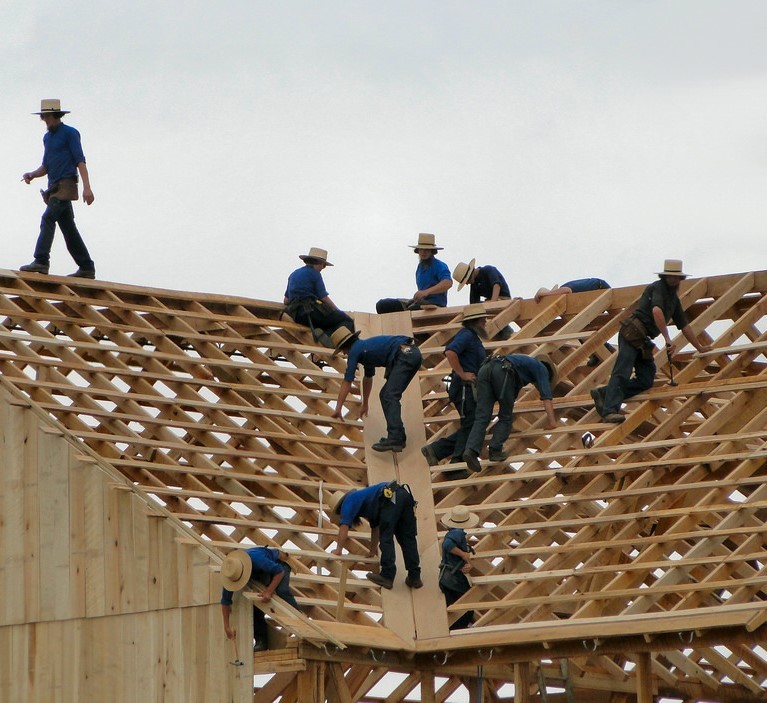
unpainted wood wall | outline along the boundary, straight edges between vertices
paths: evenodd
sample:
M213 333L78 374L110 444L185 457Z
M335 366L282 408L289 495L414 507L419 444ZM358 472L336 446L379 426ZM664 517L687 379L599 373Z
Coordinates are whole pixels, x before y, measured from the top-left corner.
M244 656L246 667L232 667L233 649L224 639L220 611L220 586L206 551L177 541L178 531L130 490L126 490L68 442L58 430L0 388L0 700L4 703L69 703L108 700L112 703L212 703L252 698L251 657ZM236 613L243 642L247 643L247 607Z

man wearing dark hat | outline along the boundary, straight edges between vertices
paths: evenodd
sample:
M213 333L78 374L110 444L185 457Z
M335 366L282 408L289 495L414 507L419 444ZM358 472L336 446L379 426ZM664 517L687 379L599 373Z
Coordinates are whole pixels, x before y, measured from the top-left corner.
M655 346L652 340L661 333L665 341L669 362L677 348L672 344L667 322L672 321L698 352L708 351L711 347L702 343L688 324L678 296L679 286L687 275L682 271L682 260L667 259L664 264L664 270L658 273L659 279L646 287L633 314L621 324L618 340L618 352L608 385L592 389L591 394L597 410L605 422L620 423L625 419L620 410L622 401L652 387L656 371L654 359Z
M284 560L285 554L276 548L255 547L247 550L235 549L227 555L221 567L222 593L221 600L223 623L227 638L234 639L237 632L230 626L230 618L233 599L233 592L241 590L251 582L263 584L264 588L259 595L259 600L266 603L276 594L294 608L300 609L290 589L290 567ZM253 623L254 651L262 651L268 648L268 631L264 612L254 606L253 611Z
M387 427L387 435L372 445L372 449L381 452L389 451L402 452L406 445L406 434L401 415L401 398L408 385L416 375L422 360L422 355L412 338L400 335L381 335L362 340L357 332L351 332L345 328L339 328L331 336L336 353L348 354L347 367L341 384L333 417L341 419L345 401L351 389L358 364L363 366L361 419L368 413L368 403L376 367L385 368L385 382L380 390L379 397Z
M368 556L374 557L380 547L380 573L371 572L366 575L368 579L386 589L391 589L396 575L396 557L394 543L395 537L400 546L407 572L406 585L410 588L417 589L422 587L420 563L417 541L417 525L415 513L415 502L409 488L394 482L382 482L368 487L347 492L338 491L330 497L330 519L340 526L335 554L341 556L347 542L350 527L358 525L364 517L371 526L371 545Z
M435 245L435 234L419 233L417 245L411 246L420 259L416 272L416 280L417 290L411 299L401 299L389 298L379 300L376 304L376 310L378 314L420 309L425 306L432 306L443 307L447 306L447 291L452 287L452 282L449 269L445 263L436 258L435 253L443 248Z
M450 512L443 517L441 523L449 529L443 540L442 547L442 560L440 564L439 579L439 586L445 597L446 605L450 606L471 588L468 575L472 568L471 562L474 551L468 544L468 537L466 531L476 526L480 518L475 514L470 512L466 506L459 505L452 508ZM474 610L469 610L462 615L448 627L451 631L469 627L474 620Z
M424 446L421 450L430 466L434 466L447 457L451 457L451 463L461 462L467 439L474 422L476 403L474 396L474 385L480 368L486 357L486 351L482 342L485 337L485 326L488 315L481 303L467 306L463 309L462 328L445 347L445 355L451 367L450 382L448 396L459 413L460 423L459 429L453 433Z
M499 403L498 419L494 427L489 447L489 461L494 462L504 461L507 455L502 448L512 429L514 403L521 389L528 384L533 384L538 389L547 417L547 429L556 428L556 419L553 408L552 391L556 384L557 376L556 368L550 358L544 355L537 358L519 354L493 356L481 367L477 376L477 404L474 423L467 440L463 458L470 471L477 472L481 469L479 458L495 401Z
M325 287L321 272L328 266L334 266L327 259L327 250L312 246L308 254L298 255L305 265L296 270L289 276L284 299L285 310L297 323L310 327L315 338L326 346L332 347L329 336L334 331L342 326L353 332L354 326L352 318L347 314L339 309L331 299Z
M47 207L42 217L39 237L35 249L33 262L20 267L21 271L45 274L49 273L50 253L57 222L62 232L68 251L78 265L78 269L71 276L95 279L95 265L75 223L72 202L78 199L78 173L83 185L83 200L88 206L94 201L79 132L74 128L63 123L61 118L70 111L62 110L58 99L42 99L40 112L35 112L46 123L47 131L43 138L44 152L42 163L36 170L22 174L22 179L28 184L36 178L48 175L48 189L41 192Z

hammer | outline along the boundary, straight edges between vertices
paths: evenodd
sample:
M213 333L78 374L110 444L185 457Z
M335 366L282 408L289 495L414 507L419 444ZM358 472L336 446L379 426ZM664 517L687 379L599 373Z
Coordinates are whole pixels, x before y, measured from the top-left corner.
M668 345L666 347L666 354L669 367L670 378L669 385L673 387L679 386L678 384L674 379L674 369L672 361L672 356L671 351Z
M244 662L239 658L237 641L236 642L236 638L232 640L234 645L235 655L236 657L234 661L228 662L235 666L244 666Z

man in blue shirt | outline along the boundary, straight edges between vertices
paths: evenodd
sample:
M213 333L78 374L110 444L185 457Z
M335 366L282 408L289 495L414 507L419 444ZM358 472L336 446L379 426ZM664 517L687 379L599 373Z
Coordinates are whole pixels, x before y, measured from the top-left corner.
M474 551L468 544L466 529L470 529L478 524L480 518L475 514L470 512L467 507L460 505L452 508L450 512L442 518L441 523L449 529L442 542L442 560L440 566L439 586L445 597L447 607L451 605L470 589L471 585L467 577L472 568L471 562ZM451 631L469 627L474 620L474 610L469 610L462 615L448 627Z
M348 355L346 372L341 384L333 417L341 419L344 404L354 381L357 365L363 366L361 419L367 415L369 398L376 367L384 367L386 380L381 389L379 396L387 427L387 435L372 445L373 450L381 452L387 451L402 452L406 445L406 432L401 416L401 398L408 385L416 375L422 360L421 352L410 337L383 335L361 340L357 331L353 333L345 328L340 328L330 336L335 346L335 353L344 353Z
M710 346L702 344L689 325L678 297L678 289L687 274L683 273L682 260L668 259L664 262L664 271L657 274L660 278L645 289L633 314L622 323L618 339L618 354L607 386L592 389L591 394L597 410L605 422L622 423L625 419L620 410L623 401L651 387L654 381L656 370L654 359L655 344L651 340L661 333L665 341L669 364L676 349L672 343L667 323L671 320L698 352L709 351Z
M349 528L360 523L362 517L369 522L371 529L370 557L375 557L380 546L380 573L370 572L366 578L387 589L391 589L396 575L396 557L394 543L395 536L400 546L408 574L405 583L409 588L422 588L420 561L417 542L417 528L414 499L408 487L392 482L382 482L369 487L345 492L339 491L332 495L330 501L330 519L340 525L335 554L341 556L348 539Z
M483 299L487 302L511 298L509 287L504 277L496 267L488 265L479 267L475 266L476 259L472 259L469 263L460 262L453 271L453 277L459 284L457 290L459 291L466 285L470 285L470 303L480 303Z
M459 413L460 423L459 429L450 435L439 439L425 446L421 450L430 466L434 466L447 457L451 457L451 463L461 462L467 439L474 423L476 403L474 396L474 385L480 368L486 357L486 351L482 343L485 336L485 326L488 315L481 303L467 306L463 309L462 328L445 347L445 355L451 367L450 382L448 396Z
M544 287L538 289L535 295L535 301L539 302L545 297L562 295L567 294L609 289L610 285L602 279L598 278L585 278L581 279L576 279L566 282L561 286L555 285L551 290Z
M442 307L447 306L447 291L452 287L452 282L449 269L445 263L436 258L435 253L443 248L435 246L435 234L419 233L418 244L412 247L420 259L416 272L416 281L417 289L411 299L388 298L379 300L376 304L376 310L378 314L382 314L407 310L415 310L427 305Z
M241 590L248 584L260 583L265 586L259 595L259 600L266 603L276 594L294 608L300 609L290 589L290 567L284 560L287 556L276 548L255 547L247 550L237 549L228 554L221 567L222 593L221 600L223 624L227 638L232 639L236 638L236 631L231 627L230 618L233 599L233 592ZM254 651L262 651L268 648L268 631L264 612L254 606L253 611L253 623Z
M552 389L556 384L556 368L550 358L542 354L539 358L518 354L491 357L481 368L477 376L477 404L474 424L467 440L463 458L470 470L477 473L481 468L479 457L484 441L486 431L491 419L494 404L497 400L499 404L498 418L494 427L489 447L489 458L491 462L501 462L507 458L502 446L510 434L513 421L513 407L520 390L526 385L532 383L538 390L546 412L548 429L556 428L556 419L553 408Z
M61 110L59 99L44 99L41 103L41 111L36 113L46 125L47 131L43 138L44 152L42 163L36 170L22 174L22 180L28 184L34 179L48 174L48 189L42 192L47 206L41 221L41 225L32 263L20 267L20 271L48 274L51 248L57 222L62 232L68 251L78 265L77 271L69 275L95 279L95 265L75 224L72 201L78 199L77 186L78 172L83 185L83 199L87 205L93 204L94 199L79 133L76 129L63 123L60 119L70 111Z
M353 332L354 324L350 316L338 309L326 290L321 272L328 266L334 266L327 259L327 250L312 246L308 254L298 256L306 265L296 270L289 276L284 298L285 310L297 323L310 327L315 338L326 346L333 347L329 335L338 328L343 326Z

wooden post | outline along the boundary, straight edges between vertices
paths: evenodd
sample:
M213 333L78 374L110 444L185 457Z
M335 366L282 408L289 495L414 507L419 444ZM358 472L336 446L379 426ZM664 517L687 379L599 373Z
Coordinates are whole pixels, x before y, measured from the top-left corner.
M638 655L637 662L637 703L653 703L652 658L650 652L643 652Z
M521 662L514 665L514 682L515 686L514 703L530 703L530 689L531 679L529 662Z

